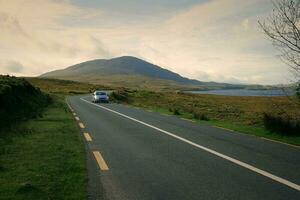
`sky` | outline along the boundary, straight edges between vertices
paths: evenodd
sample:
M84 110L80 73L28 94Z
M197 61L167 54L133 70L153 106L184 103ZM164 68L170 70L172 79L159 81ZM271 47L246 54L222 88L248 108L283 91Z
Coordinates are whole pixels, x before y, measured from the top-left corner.
M124 55L135 56L190 78L206 81L253 84L275 84L290 83L293 79L293 75L278 57L279 53L259 28L257 20L262 20L272 12L272 4L270 0L141 0L0 0L0 74L8 74L18 76L37 76L46 72L67 67L74 64L94 59L107 59Z

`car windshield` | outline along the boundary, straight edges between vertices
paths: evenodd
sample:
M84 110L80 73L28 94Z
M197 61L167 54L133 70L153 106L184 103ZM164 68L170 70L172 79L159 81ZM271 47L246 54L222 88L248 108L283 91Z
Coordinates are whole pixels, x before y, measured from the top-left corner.
M106 93L104 92L96 92L96 95L106 95Z

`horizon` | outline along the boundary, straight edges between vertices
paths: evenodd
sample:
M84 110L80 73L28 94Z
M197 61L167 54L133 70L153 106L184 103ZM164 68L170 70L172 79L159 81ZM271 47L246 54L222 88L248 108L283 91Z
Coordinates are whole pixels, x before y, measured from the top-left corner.
M289 84L294 80L293 75L277 56L279 53L258 27L257 21L268 15L272 10L272 3L268 0L239 1L235 0L189 0L184 2L167 0L150 2L145 0L139 1L113 1L103 0L95 1L73 0L67 1L35 0L21 1L13 0L11 1L0 1L0 45L1 49L0 58L0 74L7 74L17 76L37 76L50 71L61 69L83 62L96 59L108 59L125 56L133 56L164 68L188 78L208 82L216 82L238 84L253 84L268 85Z

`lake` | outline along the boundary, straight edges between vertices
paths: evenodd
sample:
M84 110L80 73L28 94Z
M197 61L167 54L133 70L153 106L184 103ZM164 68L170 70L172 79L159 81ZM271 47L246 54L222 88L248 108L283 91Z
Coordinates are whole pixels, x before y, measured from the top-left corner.
M286 91L284 91L280 89L266 90L257 90L239 89L224 89L222 90L212 90L186 91L187 93L200 94L212 94L216 95L233 96L281 96L292 95L296 93L290 90Z

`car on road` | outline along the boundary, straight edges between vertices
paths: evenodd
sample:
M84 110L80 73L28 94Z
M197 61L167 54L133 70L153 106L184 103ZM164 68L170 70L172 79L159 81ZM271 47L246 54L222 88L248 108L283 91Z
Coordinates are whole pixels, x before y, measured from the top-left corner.
M95 91L93 94L93 102L98 103L104 102L105 103L109 103L109 97L105 91Z

